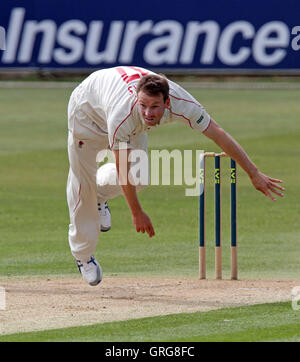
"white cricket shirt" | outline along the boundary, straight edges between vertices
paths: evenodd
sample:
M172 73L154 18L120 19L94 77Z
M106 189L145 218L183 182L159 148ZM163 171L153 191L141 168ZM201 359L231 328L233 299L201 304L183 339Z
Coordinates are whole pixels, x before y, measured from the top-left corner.
M141 77L152 72L144 68L129 66L118 67L100 70L93 73L82 82L75 90L77 107L88 116L88 118L98 126L99 133L108 136L111 149L118 149L120 144L127 144L127 148L131 148L130 141L131 136L146 132L157 127L149 127L143 120L137 100L136 87L138 82ZM166 123L178 120L184 123L194 130L198 130L202 132L208 127L210 121L210 117L202 105L190 94L180 86L172 81L168 80L170 89L170 107L166 109L162 118L158 126L162 125Z

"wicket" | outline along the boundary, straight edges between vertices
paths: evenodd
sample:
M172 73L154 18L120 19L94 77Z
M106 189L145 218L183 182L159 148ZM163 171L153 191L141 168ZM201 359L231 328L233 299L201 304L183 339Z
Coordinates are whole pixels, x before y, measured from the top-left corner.
M215 187L215 273L216 279L222 279L222 249L221 236L222 232L221 219L221 163L220 158L228 156L224 153L205 152L200 157L200 187L199 210L199 275L200 279L206 279L206 251L205 222L205 190L206 176L205 169L207 157L214 157L215 161L215 171L214 175ZM238 280L237 249L237 207L236 168L236 162L232 159L230 159L231 172L230 177L231 214L231 280Z

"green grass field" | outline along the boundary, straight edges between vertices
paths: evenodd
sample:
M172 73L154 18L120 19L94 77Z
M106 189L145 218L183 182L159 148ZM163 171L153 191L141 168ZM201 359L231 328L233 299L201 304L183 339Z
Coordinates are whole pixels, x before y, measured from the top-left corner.
M293 342L300 341L299 329L300 317L299 312L292 310L289 303L277 303L227 309L223 309L203 313L181 314L150 318L134 319L129 321L99 324L38 332L14 334L6 336L0 336L0 341L12 342L16 341L29 342L59 342L63 341L76 342L166 342L236 342L289 341Z
M68 164L66 144L67 140L67 104L71 89L0 89L1 114L0 157L1 170L0 185L0 246L0 277L42 275L78 275L67 241L68 215L65 193ZM213 118L241 144L259 168L270 176L282 179L286 188L285 197L274 203L255 190L244 172L240 171L238 175L238 219L239 273L240 279L287 278L300 278L300 231L299 224L300 176L299 161L300 115L299 90L191 90L192 94L202 103ZM113 230L101 236L95 256L99 259L106 275L133 276L147 276L198 277L198 198L185 196L185 186L150 186L139 195L146 212L151 216L156 232L155 238L150 239L145 235L136 233L132 225L129 210L123 198L113 199L110 203L113 219ZM183 323L187 328L177 328L176 332L162 333L158 340L234 340L240 337L244 340L300 340L299 319L292 319L293 312L286 304L253 308L261 308L264 318L255 322L252 309L233 309L229 312L248 320L249 326L240 333L239 324L232 331L226 330L219 334L217 321L222 312L201 313L123 322L116 327L124 331L116 336L113 323L94 326L96 335L105 334L109 340L122 339L128 329L133 331L131 340L152 340L164 320L171 330L174 323ZM218 151L217 147L202 135L180 124L169 124L149 134L149 149L180 149ZM2 336L0 340L92 340L90 327L86 327L80 331L76 329L60 331L7 336ZM223 184L224 272L225 277L229 275L229 234L228 183L224 180ZM212 203L213 199L212 188L208 187L208 212L207 239L213 241L208 248L208 276L212 277L214 272L213 251L214 223ZM186 332L192 324L199 327L202 318L212 328L191 329L191 333ZM259 336L255 331L264 324L265 317L269 321ZM278 323L278 315L290 314L288 318L282 317ZM144 334L140 323L147 324Z

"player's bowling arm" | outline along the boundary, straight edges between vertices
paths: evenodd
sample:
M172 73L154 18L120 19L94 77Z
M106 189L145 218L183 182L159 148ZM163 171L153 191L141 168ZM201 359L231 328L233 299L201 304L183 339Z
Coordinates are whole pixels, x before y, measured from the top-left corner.
M123 193L129 207L131 211L133 223L135 227L137 232L147 232L150 237L155 235L153 226L149 217L142 209L137 196L136 186L130 183L129 173L130 167L130 162L128 161L128 157L130 150L114 150L114 153L116 161L116 166L118 174L120 186L122 187Z

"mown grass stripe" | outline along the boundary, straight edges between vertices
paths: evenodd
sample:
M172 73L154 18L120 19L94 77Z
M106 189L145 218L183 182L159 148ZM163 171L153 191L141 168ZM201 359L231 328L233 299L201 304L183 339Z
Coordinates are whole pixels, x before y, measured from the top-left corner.
M8 341L39 342L37 341L52 342L64 341L69 342L75 341L128 342L164 342L233 341L270 341L291 339L300 341L300 312L293 310L290 303L270 303L266 304L243 307L227 308L211 311L186 314L178 314L149 318L135 319L131 320L67 328L6 335L0 336L0 342Z

